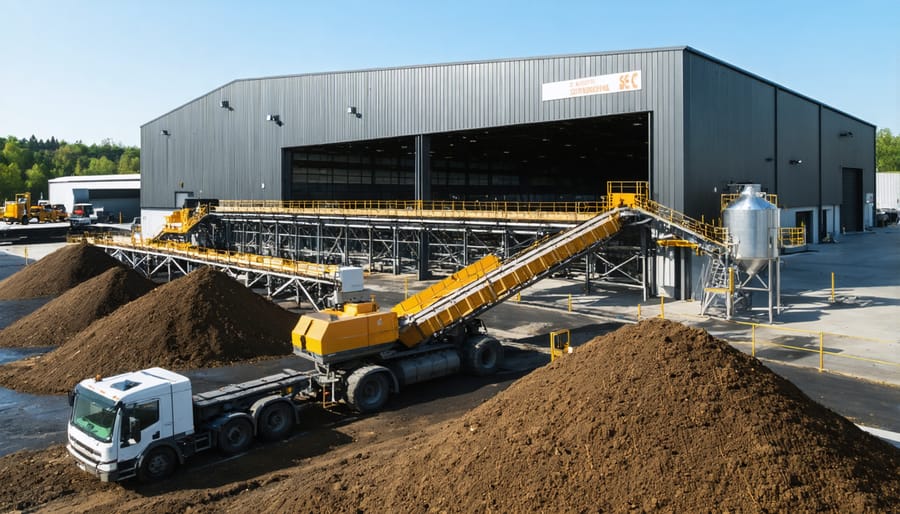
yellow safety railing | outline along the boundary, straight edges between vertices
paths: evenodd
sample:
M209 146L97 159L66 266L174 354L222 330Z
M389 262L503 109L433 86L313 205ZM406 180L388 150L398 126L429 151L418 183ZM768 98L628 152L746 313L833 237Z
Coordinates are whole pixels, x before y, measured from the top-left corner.
M900 362L895 362L852 354L849 350L852 342L860 342L890 344L900 345L895 342L865 338L821 331L804 330L758 323L737 322L738 325L750 326L750 335L751 355L756 356L759 347L763 346L813 354L818 354L818 371L825 371L826 355L830 359L847 359L896 368L900 372ZM826 345L826 339L833 345L840 346L840 351L828 349ZM775 360L777 358L766 356Z
M427 217L450 218L468 217L491 218L555 218L579 221L593 216L605 210L605 201L565 202L472 201L377 200L304 200L290 201L268 200L220 200L219 205L212 208L215 212L243 212L294 213L299 212L322 215L360 214L385 215L401 217Z
M97 245L112 246L145 251L158 251L167 254L193 258L206 262L220 264L238 266L265 271L279 272L291 275L319 278L330 278L336 276L340 266L336 265L329 265L247 253L199 247L194 246L187 242L157 240L138 243L131 239L117 237L109 233L87 233L75 236L69 236L68 241L73 242L83 242Z
M568 353L573 353L570 345L571 341L570 329L563 329L561 330L554 331L549 334L550 340L550 348L551 362L560 357Z
M784 227L780 228L780 243L781 247L796 246L801 246L806 244L806 230L804 225L799 227Z
M185 208L174 211L172 214L165 216L165 221L162 232L166 233L185 234L205 216L208 214L208 208L206 204L201 204L195 209Z

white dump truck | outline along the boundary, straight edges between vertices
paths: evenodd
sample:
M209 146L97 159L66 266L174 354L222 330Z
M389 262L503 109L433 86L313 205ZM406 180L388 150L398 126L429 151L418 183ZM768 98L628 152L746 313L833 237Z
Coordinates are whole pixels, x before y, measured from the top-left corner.
M272 440L282 439L291 431L297 420L297 406L305 400L301 392L309 389L311 373L286 369L281 373L199 394L193 394L190 379L159 367L104 378L98 377L81 381L70 394L72 410L67 429L67 448L79 467L105 481L117 481L137 476L142 482L166 478L186 459L198 452L217 447L227 455L243 452L256 437Z

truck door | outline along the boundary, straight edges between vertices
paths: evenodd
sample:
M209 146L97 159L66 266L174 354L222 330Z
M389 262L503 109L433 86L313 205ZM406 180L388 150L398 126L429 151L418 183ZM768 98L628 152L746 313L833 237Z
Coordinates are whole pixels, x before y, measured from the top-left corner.
M122 425L119 431L121 435L118 461L122 464L138 458L145 449L157 442L172 437L171 397L164 396L162 397L139 401L132 404L126 405L121 421Z

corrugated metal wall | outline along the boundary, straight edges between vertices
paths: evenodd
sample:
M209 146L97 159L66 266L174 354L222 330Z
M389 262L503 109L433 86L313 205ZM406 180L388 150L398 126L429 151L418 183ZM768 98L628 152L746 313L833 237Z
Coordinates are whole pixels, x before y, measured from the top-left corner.
M845 167L863 169L863 190L871 192L874 185L874 126L789 91L774 84L698 53L688 50L685 54L685 211L718 217L718 195L729 182L758 182L769 192L777 193L781 204L786 208L842 204L841 170Z
M174 206L174 191L181 190L208 197L254 199L282 199L282 148L319 144L532 123L637 112L653 112L653 180L661 201L674 205L681 204L680 178L683 172L682 115L682 48L631 52L454 64L234 81L142 126L142 207L163 208ZM545 83L636 70L642 71L642 90L542 102L541 85ZM268 114L279 114L283 126L265 120ZM361 117L347 115L347 106L356 107ZM231 109L219 108L219 101L228 100Z

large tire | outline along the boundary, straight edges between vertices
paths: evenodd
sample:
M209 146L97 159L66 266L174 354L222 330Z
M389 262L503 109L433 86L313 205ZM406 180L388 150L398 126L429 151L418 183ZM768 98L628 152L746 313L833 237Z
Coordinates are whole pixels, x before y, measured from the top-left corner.
M466 373L478 376L488 376L496 373L499 369L503 359L503 348L499 341L489 336L481 335L469 339L465 344L463 350L463 368Z
M158 481L167 478L173 474L178 464L178 462L175 452L169 446L161 446L153 449L143 458L138 473L138 477L140 481L145 483Z
M264 439L272 441L283 439L289 433L293 427L295 419L293 407L283 401L277 401L263 408L258 418L257 424L259 436Z
M378 411L387 403L390 394L389 371L385 368L378 366L359 368L347 378L347 401L354 409L361 413L369 413Z
M219 429L218 442L219 447L223 453L230 455L241 453L249 447L253 439L253 428L251 422L246 418L238 417L232 419L227 422Z

